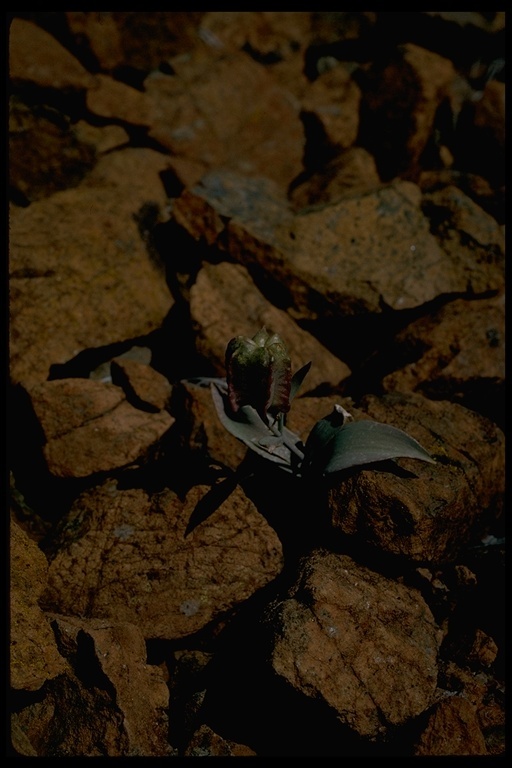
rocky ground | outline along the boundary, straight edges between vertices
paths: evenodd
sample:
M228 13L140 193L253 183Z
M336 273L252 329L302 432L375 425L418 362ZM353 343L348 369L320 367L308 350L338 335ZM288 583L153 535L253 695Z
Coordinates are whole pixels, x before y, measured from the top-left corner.
M504 13L124 12L21 12L10 17L10 382L8 394L10 493L10 754L29 756L364 756L503 755L505 750L504 541ZM357 419L372 418L408 431L432 454L435 465L409 459L373 464L307 483L262 460L247 461L244 446L222 428L203 377L224 377L224 351L233 335L254 335L263 325L282 335L296 369L312 360L311 370L289 414L288 425L305 440L313 424L339 403Z

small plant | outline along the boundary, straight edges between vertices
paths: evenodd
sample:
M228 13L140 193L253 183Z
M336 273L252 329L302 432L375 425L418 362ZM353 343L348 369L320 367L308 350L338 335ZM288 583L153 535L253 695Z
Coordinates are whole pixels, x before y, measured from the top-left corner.
M398 428L371 420L353 421L351 416L341 405L335 405L333 411L314 425L305 443L284 425L291 404L311 366L310 362L292 375L290 358L285 345L280 337L263 328L252 339L238 335L228 343L226 351L226 379L214 379L210 384L214 404L220 420L228 431L258 455L274 463L283 470L299 477L328 475L348 468L401 457L407 457L435 463L427 451L413 438Z

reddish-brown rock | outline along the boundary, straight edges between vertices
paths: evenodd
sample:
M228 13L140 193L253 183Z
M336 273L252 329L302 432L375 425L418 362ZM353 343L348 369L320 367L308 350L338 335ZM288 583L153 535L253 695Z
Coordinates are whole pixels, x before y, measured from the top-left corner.
M201 183L173 202L172 217L194 237L219 246L232 257L250 267L256 265L275 280L300 317L316 318L323 314L338 316L382 312L384 307L400 310L419 306L445 293L466 293L468 286L475 292L500 289L503 284L502 253L499 246L497 226L479 254L472 247L453 249L445 254L429 230L429 222L421 210L421 193L417 186L409 182L396 182L373 192L295 215L274 189L265 182L251 181L226 173L212 173L202 179ZM496 269L482 270L483 252L496 262Z
M33 22L19 18L14 18L11 22L9 32L9 75L13 83L27 83L55 89L84 90L94 84L94 76L63 46L51 35Z
M421 156L431 136L436 113L448 93L449 87L455 77L455 68L450 60L415 44L405 43L388 60L375 62L368 68L362 87L362 144L375 155L379 171L386 180L398 175L415 180L421 166Z
M212 395L209 386L202 386L183 380L175 390L180 407L186 412L186 424L183 428L183 433L189 449L194 456L197 452L204 457L208 456L212 463L220 464L234 471L241 463L247 452L247 447L241 442L228 433L220 421L213 405Z
M48 586L42 599L48 609L60 613L132 623L140 628L145 638L177 639L194 633L236 606L278 575L282 567L282 550L278 538L239 487L202 522L195 521L194 512L208 490L204 487L193 487L184 502L169 490L151 498L141 489L122 491L107 483L86 493L77 500L64 524L56 554L50 565Z
M34 539L12 529L11 753L45 759L87 757L279 756L504 756L505 750L503 484L503 400L505 166L505 12L10 11L10 351L13 388L8 417L13 516ZM436 465L401 460L339 475L307 484L262 462L244 463L255 475L233 473L247 450L218 422L203 375L222 371L225 334L253 333L252 314L295 319L280 329L298 367L308 333L317 355L286 423L302 437L338 403L355 415L399 425L436 454ZM49 444L91 433L57 458L73 479L50 477L41 459L41 428L57 430ZM153 424L169 413L177 420L162 438L122 431L132 417ZM80 377L64 398L41 395L36 424L26 396L40 385L60 388L63 377ZM76 477L85 465L116 476L98 489L98 476ZM327 390L344 397L310 396L314 370ZM99 398L77 394L89 378L102 386ZM113 376L126 395L105 396ZM346 379L329 370L342 362L353 371ZM52 560L50 590L46 565L35 540ZM45 613L51 601L64 613ZM233 301L235 286L247 300Z
M120 714L120 730L126 734L127 743L126 754L134 756L161 756L173 753L167 738L168 722L169 692L162 670L157 666L148 664L146 647L141 630L131 624L117 623L101 620L88 620L57 616L54 619L59 644L65 653L71 656L83 655L82 663L97 664L113 691L112 704Z
M455 186L449 186L425 195L423 199L423 209L431 222L431 229L445 254L454 273L458 275L461 284L465 282L469 294L483 294L489 291L500 291L504 289L505 247L504 231L495 218L484 211L470 198Z
M433 699L437 678L437 654L441 636L431 613L420 594L356 563L346 555L317 551L304 561L295 584L285 599L274 604L267 617L273 634L271 662L273 670L297 690L310 697L322 699L332 707L340 721L370 740L384 737L388 728L396 727L419 715L429 707Z
M497 515L501 508L505 477L503 432L492 422L461 406L444 401L435 402L418 395L394 393L383 397L367 396L357 406L367 417L403 429L422 444L437 461L434 465L409 459L399 459L400 466L408 472L404 476L386 467L363 468L340 480L329 492L329 502L334 526L346 534L362 536L365 541L387 553L403 555L417 561L451 560L469 540L475 523L496 505Z
M135 407L154 412L162 411L168 407L172 389L169 380L149 365L126 357L119 357L112 360L111 369L113 383L123 389L128 399Z
M130 124L148 127L151 123L151 104L146 95L142 92L110 77L97 74L94 87L89 88L87 95L87 107L93 114L103 118L125 121Z
M185 757L207 757L211 756L218 757L234 756L234 757L257 756L253 750L246 746L224 738L215 733L211 728L206 725L201 725L193 735L184 753Z
M100 472L106 472L129 465L145 455L174 423L174 419L165 411L148 413L129 404L122 389L114 385L90 379L58 379L37 385L30 392L33 407L47 439L43 451L50 472L57 477L85 477Z
M173 304L164 275L150 259L135 219L144 205L150 204L160 211L167 200L158 174L166 167L165 158L148 149L129 149L104 156L80 187L61 191L26 208L12 208L10 219L10 287L11 379L30 386L46 379L51 365L66 362L85 348L100 346L147 333L159 326Z
M415 749L415 755L420 756L488 755L484 738L478 722L474 707L465 699L460 696L452 696L434 705L426 726Z
M321 132L323 140L331 150L338 149L347 149L355 143L358 135L361 94L360 89L351 77L349 71L342 65L337 65L320 74L314 82L306 92L302 104L306 120L313 121L314 130ZM309 129L313 131L311 124Z
M55 757L134 756L156 757L176 754L168 740L168 706L169 694L161 669L147 664L145 642L139 630L130 624L52 616L52 622L61 652L70 662L69 669L47 684L40 699L36 703L29 702L14 715L13 720L16 730L16 748L22 754L46 755Z
M43 108L36 114L21 98L13 96L9 104L9 182L13 190L25 200L32 201L47 197L58 190L77 186L96 161L96 151L94 146L76 131L69 121L49 108Z
M59 654L50 622L39 607L38 600L46 585L48 570L48 564L45 556L34 541L30 539L20 526L12 519L10 529L10 674L10 685L17 690L34 691L41 688L47 680L57 677L69 669L66 660Z
M376 190L381 184L373 156L361 147L354 146L340 154L320 171L313 171L300 178L297 183L290 191L290 199L294 209L298 211L309 206L331 204L343 199L359 196L365 193Z
M152 121L149 135L173 154L202 162L207 168L226 167L249 176L265 176L276 181L284 191L302 169L303 129L299 116L299 105L286 90L281 89L263 67L244 53L206 56L204 51L195 51L188 58L170 62L180 77L154 72L144 81L144 89L153 106Z
M385 391L417 391L438 399L449 399L468 406L501 422L504 403L505 371L505 316L504 293L496 297L474 301L456 300L410 324L393 339L392 349L388 349L381 359L384 366L391 359L402 359L406 363L384 377L382 383Z
M124 68L142 72L146 72L157 69L174 55L187 52L190 48L198 43L197 27L204 12L163 11L145 12L123 11L65 11L65 15L67 24L72 34L81 41L83 46L88 47L102 70L109 72Z

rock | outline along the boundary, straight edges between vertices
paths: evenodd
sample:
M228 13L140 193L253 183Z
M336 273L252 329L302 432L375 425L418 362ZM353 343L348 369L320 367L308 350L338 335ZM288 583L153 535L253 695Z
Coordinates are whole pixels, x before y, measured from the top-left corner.
M270 331L278 333L285 342L291 358L294 372L309 362L313 364L305 380L301 393L313 390L321 385L336 386L350 375L350 369L324 347L311 335L299 327L286 313L272 305L258 290L246 269L240 265L225 263L215 265L204 264L190 292L190 308L192 321L197 329L197 350L213 365L218 376L225 376L225 357L226 347L230 339L238 335L245 335L252 338L263 325Z
M247 452L246 446L227 432L221 423L213 406L212 395L209 387L203 387L192 382L183 381L175 390L176 394L174 411L186 413L186 423L182 428L185 442L192 455L197 454L209 457L212 463L226 467L234 472L241 463Z
M504 232L493 217L486 213L458 188L451 186L425 195L423 199L423 209L431 223L431 229L461 282L466 281L468 294L483 294L489 291L501 291L504 287L504 277L505 253Z
M474 708L469 702L460 696L453 696L435 704L429 716L426 726L417 744L414 754L418 756L488 755L484 738L478 722Z
M226 167L249 176L265 176L274 180L284 191L301 170L304 138L302 124L299 118L299 106L289 93L280 88L262 66L253 61L244 53L205 56L204 51L192 53L189 58L170 62L179 76L171 76L154 71L144 82L144 89L153 106L153 121L148 135L173 154L204 163L207 168ZM226 116L226 103L230 108Z
M455 137L456 145L456 162L489 180L496 187L505 185L505 83L491 79L487 80L482 91L476 91L470 101L464 105L459 118ZM504 59L500 60L504 66Z
M295 214L268 184L248 182L231 174L218 172L203 177L200 184L173 201L172 214L174 220L195 238L216 245L249 268L262 270L281 287L281 300L287 300L299 318L340 317L383 312L385 308L397 310L418 307L445 293L466 293L469 284L474 292L500 288L503 283L502 267L497 265L496 276L489 269L483 282L481 264L471 248L450 252L450 261L429 231L428 221L420 210L421 195L418 187L412 183L400 181L366 195L343 200L331 205ZM494 258L488 250L490 257L501 263L501 253Z
M209 669L213 654L198 650L176 650L173 654L172 674L169 679L170 699L169 707L170 715L169 732L170 740L177 745L180 754L184 752L202 720L203 705L206 692Z
M17 84L26 83L48 88L75 91L85 90L94 83L94 76L85 69L76 58L51 35L36 24L20 18L13 18L10 24L9 33L9 75L12 82Z
M357 197L371 191L375 191L381 184L374 159L367 151L362 148L354 146L338 155L329 163L323 166L321 170L303 174L296 182L290 192L290 199L294 209L298 212L303 208L320 205L328 205L352 197Z
M69 669L66 661L60 654L49 622L38 604L38 600L45 587L48 573L48 565L45 555L13 519L10 526L10 684L15 690L38 691L47 681L64 673Z
M475 126L491 134L496 149L503 153L505 148L505 84L491 79L485 86L480 100L475 103L475 114L474 118Z
M416 181L421 163L421 157L431 136L437 111L448 93L449 87L455 77L455 70L450 60L415 44L406 43L383 63L375 62L368 68L360 85L362 92L361 127L360 143L375 156L379 173L383 179L389 180L396 176L402 176Z
M322 699L334 709L339 720L361 736L371 740L384 738L388 730L401 725L425 711L432 702L437 680L437 657L440 635L431 613L418 592L402 586L356 563L346 555L317 551L307 558L286 598L275 603L266 616L273 638L271 661L274 671L306 696Z
M462 666L477 669L488 668L492 666L498 654L498 648L492 637L479 629L475 629L470 631L462 633L455 633L455 636L448 639L447 648L448 655Z
M424 193L428 193L451 186L456 186L476 204L495 219L498 224L503 224L505 217L502 195L499 190L493 187L487 179L474 173L458 171L452 167L438 170L422 171L418 183Z
M92 125L82 120L77 122L73 127L73 132L79 141L94 147L96 154L99 155L107 153L112 150L121 148L129 143L129 136L125 129L118 125L108 125L101 127Z
M8 416L11 486L11 755L43 758L243 756L351 757L490 756L505 755L504 444L505 12L326 12L238 11L9 11L10 380ZM400 459L305 482L258 457L222 427L212 406L207 377L224 374L223 354L230 336L255 332L267 316L279 323L295 369L311 358L313 365L286 420L304 441L315 423L339 404L357 420L372 418L404 428L436 455L436 465Z
M129 402L137 408L151 412L159 412L167 408L172 392L172 388L168 379L149 365L127 358L119 357L113 359L111 364L112 378L113 383L123 389Z
M12 208L10 223L11 379L29 386L45 380L52 364L64 363L86 348L104 345L145 334L158 327L173 304L163 275L150 259L134 218L148 203L160 211L166 200L158 175L165 167L165 159L153 151L145 149L129 149L102 157L93 171L79 187L61 191L26 208Z
M56 616L54 622L56 626L61 647L72 657L80 656L82 665L88 664L91 669L95 667L112 689L112 703L121 715L120 730L126 734L127 744L125 754L135 756L162 756L172 754L172 750L167 740L169 693L162 671L157 666L148 664L146 646L141 631L132 624L117 624L102 620L87 620Z
M390 360L397 359L403 363L383 377L382 384L385 392L406 391L420 392L435 399L446 399L469 407L496 421L500 426L504 425L505 356L504 351L505 326L504 293L495 297L470 301L459 299L444 305L438 310L411 323L393 339L391 347L381 353L382 364L389 365Z
M143 73L157 69L171 57L180 53L186 53L198 42L197 26L204 12L160 11L154 12L144 11L142 17L139 12L127 11L65 11L66 20L72 34L86 44L102 70L112 72L125 69Z
M53 622L61 651L76 670L76 675L71 669L46 685L43 696L39 702L26 704L14 717L17 729L24 734L34 752L39 756L65 757L71 754L76 757L111 756L168 756L175 753L167 740L167 718L168 690L159 668L145 664L145 645L140 631L128 624L53 616Z
M184 757L205 757L214 756L218 757L231 756L239 757L252 756L256 756L255 752L247 746L239 744L228 739L222 738L206 725L201 725L193 735L187 748L184 753Z
M331 67L325 72L320 74L307 90L302 103L305 123L312 135L310 141L314 139L317 146L316 152L312 147L309 151L315 158L319 151L319 146L323 148L323 142L332 152L341 149L346 149L354 145L358 137L361 94L359 87L351 77L349 71L341 65Z
M110 77L98 73L95 83L95 87L89 89L87 93L87 107L95 115L103 118L121 120L132 125L147 127L151 125L151 104L146 95L142 92Z
M314 35L313 20L309 13L286 11L268 11L258 12L244 11L218 12L206 12L201 20L199 34L202 40L213 49L230 52L243 50L257 62L265 66L280 85L295 96L300 99L308 87L309 81L304 72L304 60L308 45Z
M9 173L9 183L23 199L30 202L47 197L57 191L78 185L96 161L95 148L80 137L64 116L48 107L41 109L39 115L20 99L12 96L9 107L10 154Z
M416 561L430 562L453 560L470 538L475 525L496 505L500 509L500 498L504 489L504 434L492 422L461 406L444 401L434 402L420 396L395 393L382 397L366 396L357 407L370 418L402 429L419 441L436 460L435 465L402 458L398 462L407 472L403 475L385 467L364 468L338 481L328 494L333 526L345 534L363 536L366 543L390 554L401 555Z
M33 407L45 434L46 442L43 451L50 472L56 477L86 477L99 472L108 472L131 464L145 455L174 423L174 418L164 411L148 413L132 406L126 400L122 389L114 385L88 379L63 379L45 382L33 388L30 392Z
M61 614L131 623L140 628L145 638L178 639L192 634L229 611L279 574L282 567L282 551L278 538L239 487L202 522L187 530L196 521L193 516L198 504L204 501L206 487L192 488L184 502L169 490L151 498L140 489L121 491L113 485L105 484L86 493L78 499L62 526L60 545L50 566L48 586L42 599L47 609Z

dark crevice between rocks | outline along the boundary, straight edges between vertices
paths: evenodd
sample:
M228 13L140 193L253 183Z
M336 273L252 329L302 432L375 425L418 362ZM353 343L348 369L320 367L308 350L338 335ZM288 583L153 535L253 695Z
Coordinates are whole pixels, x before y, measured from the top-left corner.
M12 476L16 491L23 497L23 501L30 513L35 512L41 520L40 529L33 531L37 538L43 538L48 532L48 527L56 523L69 508L75 497L89 486L91 478L70 479L66 478L56 478L49 473L43 453L43 448L46 441L41 427L33 409L31 401L25 389L19 385L12 388L8 394L8 421L7 430L10 447ZM32 514L25 515L21 506L14 499L15 508L22 523L26 515L29 521ZM27 435L31 435L31 440L26 439Z

